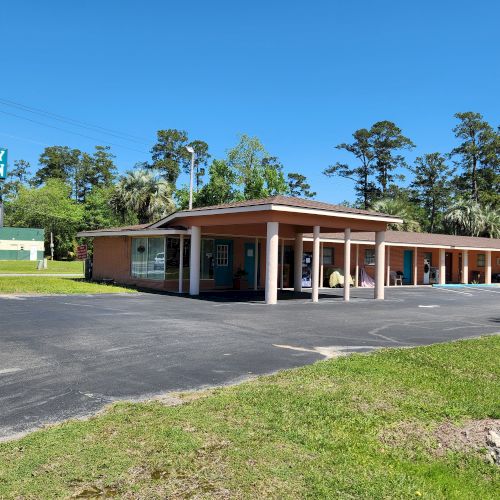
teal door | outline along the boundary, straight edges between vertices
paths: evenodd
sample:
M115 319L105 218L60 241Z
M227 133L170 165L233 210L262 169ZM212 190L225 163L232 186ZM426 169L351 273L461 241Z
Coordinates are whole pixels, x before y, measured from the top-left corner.
M231 287L233 284L233 244L232 240L215 240L215 251L214 274L215 284L216 286Z
M248 286L253 288L254 284L254 278L255 264L256 254L255 243L245 243L244 250L245 251L244 268L247 274ZM258 285L260 278L260 265L257 272ZM260 244L259 244L258 252L260 256Z
M404 281L403 279L404 284L410 284L412 283L413 273L413 251L411 250L405 250L404 253L404 267L403 271L404 275Z

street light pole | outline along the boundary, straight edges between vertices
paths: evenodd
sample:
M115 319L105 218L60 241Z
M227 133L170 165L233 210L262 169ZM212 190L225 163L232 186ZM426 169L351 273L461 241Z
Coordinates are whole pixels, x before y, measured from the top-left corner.
M186 150L190 153L191 153L191 159L190 176L190 180L189 201L189 210L192 210L193 198L193 179L194 173L195 153L194 148L190 146L186 146Z

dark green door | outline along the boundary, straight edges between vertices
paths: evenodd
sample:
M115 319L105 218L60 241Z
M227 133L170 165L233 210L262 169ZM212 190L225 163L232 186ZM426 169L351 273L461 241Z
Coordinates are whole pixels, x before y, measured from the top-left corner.
M410 284L412 283L413 273L413 251L411 250L405 250L404 253L404 281L403 279L404 284Z
M245 264L245 270L247 274L248 286L253 288L254 284L254 280L255 262L256 256L255 243L245 243L244 249L245 253L244 266ZM258 283L260 278L260 265L257 271L257 275ZM260 254L260 244L259 246L259 256Z
M214 270L215 286L228 287L232 286L233 282L233 240L215 240L215 255Z

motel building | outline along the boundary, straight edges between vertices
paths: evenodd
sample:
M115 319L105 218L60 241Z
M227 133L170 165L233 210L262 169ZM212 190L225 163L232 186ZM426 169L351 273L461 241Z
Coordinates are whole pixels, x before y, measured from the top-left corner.
M399 218L385 214L285 196L276 196L264 199L251 200L176 212L153 224L80 232L77 236L94 238L93 279L113 281L145 288L197 295L208 290L264 290L266 304L276 304L279 290L291 289L297 292L310 291L313 303L318 301L320 288L329 286L330 276L334 271L344 275L344 269L349 269L353 286L372 285L375 299L384 299L384 286L393 286L462 283L491 283L500 277L500 239L388 231L388 225L403 222ZM343 291L344 299L349 300L350 280L345 280Z

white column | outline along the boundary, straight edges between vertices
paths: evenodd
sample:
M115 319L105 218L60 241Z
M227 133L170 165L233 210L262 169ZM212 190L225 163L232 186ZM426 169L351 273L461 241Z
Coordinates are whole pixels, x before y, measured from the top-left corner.
M441 248L442 249L439 249L439 284L441 285L446 284L446 264L445 249Z
M390 286L390 269L391 271L390 264L390 246L387 245L387 273L386 282L387 286Z
M277 304L277 291L278 269L279 229L279 222L267 222L267 229L266 254L266 273L265 296L266 304Z
M358 287L359 285L359 244L357 244L355 245L356 249L356 257L355 276L355 287Z
M492 272L492 252L487 250L486 254L485 283L486 284L491 284Z
M302 270L303 248L303 233L298 233L295 238L294 257L294 292L302 292Z
M462 255L462 282L463 284L467 284L469 280L469 271L468 254L468 250L463 250Z
M384 289L385 247L385 231L376 231L375 252L375 286L374 293L375 299L384 300L385 291Z
M191 229L190 256L190 295L199 295L200 285L200 259L201 245L201 228L198 226L192 226Z
M254 260L254 290L258 290L258 280L259 260L259 242L258 238L255 238Z
M184 235L180 234L180 242L179 249L180 253L179 258L179 281L178 286L179 294L183 294L183 280L184 258ZM165 251L164 257L166 263L166 253Z
M286 240L282 239L281 246L281 264L280 283L280 289L283 290L284 286L284 257L285 241Z
M418 247L414 247L414 257L413 268L414 266L413 273L413 285L416 286L418 285Z
M344 301L350 301L350 281L351 259L351 228L346 228L344 232Z
M324 267L323 263L324 257L324 243L320 241L320 274L319 287L323 289L324 277Z
M320 246L320 226L314 226L313 231L313 251L312 274L312 302L318 302L319 296L319 282Z

